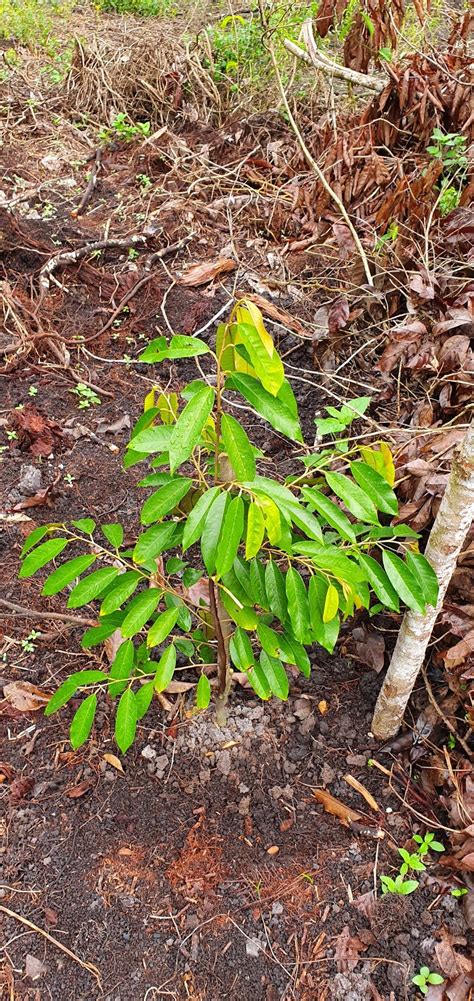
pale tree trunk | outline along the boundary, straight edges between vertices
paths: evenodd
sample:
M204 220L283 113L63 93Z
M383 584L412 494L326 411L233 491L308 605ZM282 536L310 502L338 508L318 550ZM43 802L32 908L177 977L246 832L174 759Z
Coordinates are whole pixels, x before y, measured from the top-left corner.
M447 486L425 550L425 555L435 571L439 582L439 594L436 608L428 607L425 615L410 610L405 614L388 671L378 698L372 722L372 732L376 737L386 739L396 734L402 722L405 709L424 659L428 643L465 539L474 516L474 420L454 457Z

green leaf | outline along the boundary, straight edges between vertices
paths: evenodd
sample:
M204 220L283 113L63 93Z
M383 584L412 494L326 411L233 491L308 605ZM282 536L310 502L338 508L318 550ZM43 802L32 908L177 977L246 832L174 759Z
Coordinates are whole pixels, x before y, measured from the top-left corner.
M155 588L149 588L136 597L132 607L125 617L121 627L121 631L124 638L132 637L139 633L157 607L162 595L162 590Z
M284 370L282 362L269 337L263 341L259 334L258 329L250 323L238 322L237 327L237 333L248 353L252 365L262 385L269 394L276 397L284 381Z
M239 481L253 481L256 474L256 463L252 446L245 431L236 419L228 414L222 414L221 428L224 446L236 478Z
M231 501L226 510L217 550L216 561L216 572L218 576L222 577L232 568L239 546L242 536L244 525L244 503L241 496L236 496Z
M248 606L240 607L226 591L220 588L220 598L225 609L232 620L244 629L251 630L256 629L258 621L257 615L254 609Z
M133 670L135 652L132 640L128 639L121 644L111 665L109 674L110 680L108 686L108 695L113 698L124 691L127 686L127 682L130 678Z
M328 583L322 578L316 575L310 578L308 593L311 628L315 641L325 648L328 652L332 653L336 643L340 627L340 621L338 617L334 617L330 622L324 622L324 613L328 588Z
M278 659L271 657L262 649L259 661L263 673L272 693L279 699L284 700L288 699L289 689L289 684L288 677L282 663Z
M88 575L81 580L72 591L69 597L67 604L67 608L78 608L88 603L99 596L117 576L119 572L118 567L105 567Z
M233 568L233 572L236 579L245 596L244 603L254 604L254 600L252 596L252 589L250 577L250 569L249 565L241 556L237 555L234 561ZM227 576L223 581L226 582Z
M275 561L272 560L267 563L265 571L265 588L270 608L274 615L283 623L287 620L288 616L286 595L285 582L284 578L280 570Z
M42 543L26 556L19 572L19 578L25 578L31 576L53 559L60 554L67 545L69 540L62 538L55 538Z
M148 710L152 700L154 692L154 686L153 681L150 681L139 687L135 694L135 704L137 721L143 718Z
M304 646L297 641L293 636L285 632L283 636L285 643L285 648L282 647L281 659L289 663L295 663L296 665L306 678L309 678L311 674L311 666L309 658ZM293 655L293 660L289 659L287 651L288 645Z
M159 520L172 511L179 503L189 491L193 481L189 478L181 477L177 477L147 498L142 508L140 518L142 525L148 525Z
M71 678L67 678L61 685L52 696L44 710L44 716L50 716L64 706L74 695L77 690L79 683Z
M405 604L410 608L424 614L425 612L425 603L419 583L408 567L401 558L388 551L384 550L382 555L384 568L394 588Z
M352 585L355 585L365 580L365 572L350 558L342 555L339 549L334 546L321 547L311 542L294 543L293 550L296 552L311 556L311 560L317 567L326 571L339 580L343 580Z
M226 389L231 389L240 393L249 403L275 430L279 431L292 440L302 443L303 439L299 421L287 407L263 388L259 382L250 375L235 372L226 380Z
M147 647L152 647L160 645L167 637L175 625L178 619L180 611L179 607L173 607L165 611L157 618L148 631L147 640Z
M262 648L269 656L279 658L281 653L282 639L281 635L266 625L263 621L259 621L257 628L257 635ZM293 659L288 662L294 663ZM286 659L284 656L282 659Z
M228 492L221 492L215 500L207 514L203 529L201 535L201 552L205 567L209 574L213 574L216 566L216 559L218 546L225 514L229 498Z
M96 527L96 523L93 519L89 518L85 518L83 519L73 520L72 525L81 531L87 534L92 535Z
M239 626L235 631L230 640L229 649L231 660L238 671L248 671L254 664L254 658L251 644L247 633Z
M345 514L333 501L320 491L313 488L303 487L302 494L304 498L308 503L311 508L317 510L329 525L337 531L341 538L351 542L355 542L356 538L353 526Z
M201 674L198 683L196 693L196 705L198 709L203 710L208 708L211 697L211 686L209 680L205 674Z
M157 453L168 452L172 435L175 427L168 425L159 425L144 430L131 439L130 446L133 452L150 454Z
M124 534L122 525L118 523L113 523L111 524L104 524L100 526L103 533L106 538L113 547L117 549L122 545Z
M70 741L74 750L77 750L88 738L90 734L94 720L97 706L97 697L95 692L86 698L78 708L72 720L70 728Z
M123 613L119 612L102 617L99 625L86 630L81 639L81 647L84 649L89 649L101 643L113 634L116 629L120 627L123 617Z
M169 444L170 471L173 473L179 466L189 458L201 435L203 429L211 413L214 403L215 393L211 386L205 386L196 393L184 408L172 430L172 434ZM137 447L134 441L133 446Z
M348 509L359 521L374 524L378 524L378 519L375 506L371 500L360 486L352 481L347 475L335 472L325 472L327 482L330 488L343 502Z
M386 573L376 560L369 556L360 553L358 557L360 565L366 572L370 586L381 603L387 608L399 612L399 598Z
M352 461L350 464L351 473L356 481L366 494L372 501L377 509L392 516L398 514L398 503L397 498L393 490L382 475L369 465L361 461Z
M102 601L100 611L100 615L107 615L119 609L124 602L133 594L142 578L140 572L131 570L120 574L114 586L105 596Z
M253 483L245 484L259 497L263 496L272 500L277 508L278 517L280 512L304 532L310 539L322 541L322 534L320 525L308 509L302 505L287 487L266 477L256 476ZM270 542L277 542L281 533L280 527L274 539L267 526Z
M158 663L153 683L155 692L162 693L167 687L173 677L176 664L176 647L172 644L166 648Z
M422 591L423 597L428 604L435 608L438 600L439 586L437 575L428 560L421 553L413 553L408 550L405 557L407 565L416 579Z
M39 526L31 531L26 538L20 554L20 558L23 559L24 557L44 536L60 527L59 525L48 524L48 525Z
M405 880L399 887L399 892L403 895L408 895L415 891L419 887L419 882L415 880Z
M220 492L219 486L214 486L201 495L188 516L184 529L182 543L182 547L183 553L200 538L203 530L207 515L213 503Z
M115 738L118 746L121 752L125 753L133 743L135 738L138 715L137 716L136 698L131 689L127 689L121 696L117 709L115 720Z
M101 671L93 669L88 669L75 672L69 676L69 680L75 682L77 687L94 683L103 682L108 679L108 675Z
M159 363L166 359L177 359L187 357L195 357L209 352L210 348L205 342L192 336L174 335L171 339L169 346L167 345L164 337L157 338L149 343L146 348L139 357L138 361L146 363Z
M255 663L254 666L247 671L247 677L250 685L260 699L267 701L270 697L272 693L268 681L262 668L259 663Z
M250 563L250 582L252 595L254 603L258 605L264 610L268 610L269 606L265 586L265 568L259 559L252 559Z
M84 555L75 558L67 562L55 570L47 577L41 592L42 595L51 596L56 594L78 577L95 561L96 555Z
M170 548L177 528L176 523L172 522L161 523L153 526L139 536L133 552L133 559L136 564L145 566L153 559L166 549Z
M327 624L332 621L337 614L339 607L339 593L333 584L329 584L326 594L323 612L323 623Z
M293 632L297 640L303 643L307 643L311 642L311 637L309 629L309 622L310 620L308 598L305 585L301 575L291 565L286 574L286 594L288 601L288 611Z
M445 982L445 979L441 975L431 971L427 977L427 982L433 985L439 985Z

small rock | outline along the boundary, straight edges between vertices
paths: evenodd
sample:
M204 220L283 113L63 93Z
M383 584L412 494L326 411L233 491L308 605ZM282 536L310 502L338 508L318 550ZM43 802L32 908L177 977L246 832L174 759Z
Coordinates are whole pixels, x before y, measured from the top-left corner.
M30 464L25 464L20 467L20 476L17 486L23 496L32 496L38 492L42 487L42 476L39 468Z
M231 758L230 754L228 750L224 750L216 753L216 766L217 770L221 772L224 776L228 776L231 770Z
M155 764L155 768L157 775L164 774L167 769L169 765L169 760L167 754L162 754L156 758Z
M147 760L150 761L156 758L157 754L156 750L152 746L148 744L141 750L141 756Z
M238 806L238 811L239 815L243 816L247 816L249 814L250 802L250 796L244 796L241 800Z
M280 915L283 913L284 909L283 905L279 901L275 901L272 905L272 915Z
M336 777L336 773L332 767L325 762L321 770L321 780L322 784L326 786L332 783Z
M282 797L284 793L284 789L278 785L274 785L276 786L271 787L269 791L270 795L273 800L277 800Z
M254 958L257 958L259 954L263 949L262 943L258 939L254 938L247 938L246 943L246 954Z
M25 963L25 975L34 982L44 975L46 968L42 961L30 954L27 953Z

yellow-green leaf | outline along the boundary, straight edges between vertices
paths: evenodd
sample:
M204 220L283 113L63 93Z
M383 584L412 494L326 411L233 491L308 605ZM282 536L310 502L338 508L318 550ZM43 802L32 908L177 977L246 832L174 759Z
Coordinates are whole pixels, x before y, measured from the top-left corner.
M337 613L339 606L339 594L336 588L333 584L329 584L326 594L323 611L323 622L326 623L331 622Z
M265 523L263 514L260 506L257 503L253 502L249 505L247 519L247 528L245 548L245 556L246 560L252 559L260 551L263 541L265 529Z

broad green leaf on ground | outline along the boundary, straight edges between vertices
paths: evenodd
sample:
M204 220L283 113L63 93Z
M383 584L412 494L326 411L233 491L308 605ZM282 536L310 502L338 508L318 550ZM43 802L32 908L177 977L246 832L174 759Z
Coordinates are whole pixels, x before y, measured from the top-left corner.
M193 481L189 478L185 477L178 477L163 486L157 491L147 498L143 505L141 512L140 518L142 525L148 525L159 520L172 511L184 497L188 493Z
M235 631L231 638L229 648L231 659L238 671L247 671L254 665L254 658L251 644L246 632L239 626Z
M202 557L208 573L213 574L216 567L216 559L219 542L224 519L230 495L226 492L222 492L215 500L207 514L201 536L200 544Z
M110 524L104 524L100 526L105 537L113 547L117 549L122 545L124 535L123 526L119 523L114 523Z
M420 584L407 565L400 557L384 549L382 557L384 568L395 590L405 604L410 608L423 614L425 613L425 602Z
M97 695L94 693L84 699L84 700L78 708L72 720L70 728L70 741L74 750L77 750L88 738L90 734L94 720L97 706Z
M245 431L236 419L227 414L222 414L221 428L224 446L237 480L241 481L252 481L256 473L256 463L253 448Z
M351 513L360 521L364 523L378 524L378 518L375 506L364 490L348 476L344 474L335 472L325 472L325 476L330 489L340 498Z
M115 720L115 738L118 746L121 752L125 753L133 743L136 734L137 718L137 712L135 696L131 689L127 689L121 696L117 709Z
M100 615L107 615L119 609L124 602L132 595L142 577L140 572L131 570L119 575L112 589L109 590L101 602Z
M377 509L392 516L398 514L398 502L394 492L383 476L369 465L364 462L358 461L352 461L350 464L351 473L356 481L366 494L372 501Z
M226 389L231 389L240 393L257 412L276 429L292 440L299 442L303 441L301 428L298 420L288 407L265 390L258 380L247 374L234 372L226 381Z
M134 602L133 606L127 614L121 626L121 631L124 638L130 638L137 634L144 626L157 607L162 595L162 590L155 588L149 588L137 597Z
M351 542L355 542L356 538L353 526L342 510L333 501L320 491L314 488L303 487L302 493L304 498L312 509L316 510L329 525L337 531L341 538Z
M147 635L147 647L159 646L167 637L177 622L180 612L179 606L168 609L160 615L154 622L150 628Z
M216 555L216 573L221 577L225 575L232 567L237 554L244 527L244 503L241 496L235 496L227 506L224 518Z
M203 710L209 707L211 696L211 686L209 680L205 674L201 674L197 685L196 696L196 705L198 709Z
M204 386L191 399L186 405L173 428L168 448L170 463L170 469L172 473L184 462L189 458L199 439L213 407L215 396L214 390L209 386ZM136 447L135 441L132 447Z
M182 543L182 548L184 552L199 539L202 533L207 515L220 490L219 486L214 486L201 495L188 516L184 529Z
M153 559L166 549L171 547L173 538L176 532L176 523L172 522L161 523L153 526L139 536L133 552L133 561L139 565L147 565L151 559Z
M274 560L272 560L267 563L265 570L265 589L270 609L277 618L283 623L288 619L287 602L285 584L285 578Z
M311 642L311 635L309 627L309 611L308 598L304 582L300 574L291 565L286 574L286 593L288 604L288 612L293 632L297 640L303 643L307 643Z
M25 578L31 576L53 559L60 554L67 545L69 540L62 538L53 538L39 545L25 557L19 572L19 578Z
M121 644L111 665L109 675L110 679L108 687L108 693L110 697L114 697L122 693L125 689L134 667L134 647L131 640L127 639Z
M288 677L281 661L268 655L263 649L259 659L260 666L272 693L279 699L284 700L288 699L289 689L289 682Z
M105 567L92 573L81 579L71 593L67 603L67 607L75 609L88 603L99 596L117 576L119 572L118 567Z
M42 595L49 596L55 595L79 576L92 565L96 558L95 554L91 554L77 557L67 562L55 570L47 577L41 592Z
M399 611L399 598L397 593L384 570L376 560L371 557L364 554L359 554L358 558L361 566L366 572L369 583L372 589L379 600L384 606L394 611Z
M439 584L437 576L433 568L426 558L421 553L413 553L407 550L406 557L406 563L419 584L425 601L435 608L438 600Z
M156 692L160 693L164 691L172 680L176 664L176 649L174 644L170 644L163 653L157 665L153 684Z

